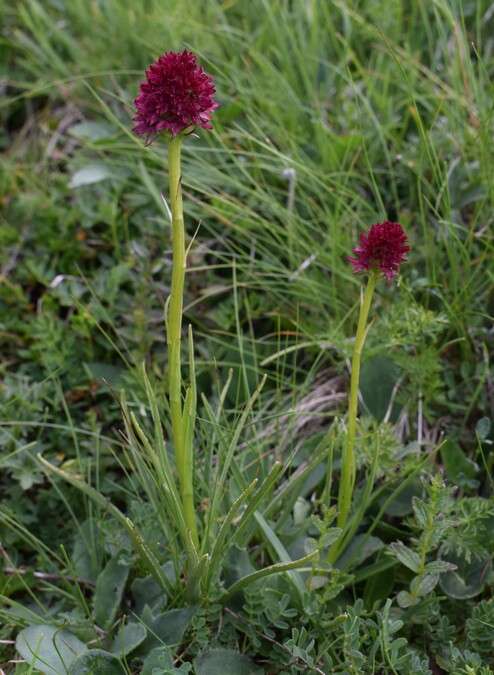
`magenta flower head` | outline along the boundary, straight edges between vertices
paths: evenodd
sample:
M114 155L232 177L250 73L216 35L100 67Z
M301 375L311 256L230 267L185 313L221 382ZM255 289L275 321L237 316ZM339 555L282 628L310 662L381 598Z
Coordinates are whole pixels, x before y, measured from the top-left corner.
M182 131L192 132L194 128L199 126L205 129L211 129L209 122L212 113L218 105L213 98L215 90L212 80L196 62L196 56L185 49L183 52L168 52L158 58L146 72L146 81L140 84L140 94L134 101L137 114L132 120L137 123L133 130L140 135L146 135L146 141L161 132L171 132L171 137L175 137Z
M406 235L401 224L386 221L379 224L374 224L365 233L360 235L360 247L352 249L357 257L347 257L353 266L353 272L357 273L362 271L379 270L387 277L388 283L394 275L398 274L400 264L406 260L405 256L410 249Z

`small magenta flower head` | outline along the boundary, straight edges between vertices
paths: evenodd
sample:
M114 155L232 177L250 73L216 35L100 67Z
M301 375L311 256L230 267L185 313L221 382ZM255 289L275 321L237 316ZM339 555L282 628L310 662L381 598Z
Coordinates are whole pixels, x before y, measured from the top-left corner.
M398 274L400 264L406 260L406 254L410 249L407 237L401 225L394 222L386 221L379 224L374 224L365 233L360 235L360 246L352 249L356 256L347 258L352 264L354 273L365 271L378 270L386 276L389 282L394 275Z
M190 134L197 126L207 129L212 129L210 122L211 114L219 106L214 100L215 89L212 80L196 62L196 56L185 49L183 52L168 52L158 58L146 72L146 81L140 84L140 94L134 101L137 114L132 120L137 123L133 130L140 135L146 135L146 141L153 140L160 132L174 138L183 130Z

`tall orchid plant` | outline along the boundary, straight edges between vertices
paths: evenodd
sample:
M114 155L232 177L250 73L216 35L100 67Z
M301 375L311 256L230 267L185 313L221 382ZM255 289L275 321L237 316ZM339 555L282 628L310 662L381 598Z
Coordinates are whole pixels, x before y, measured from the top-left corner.
M181 142L197 128L212 129L210 122L212 112L219 106L214 100L215 89L211 79L197 63L195 55L185 50L180 53L169 52L160 57L146 72L146 81L140 84L140 94L135 100L136 111L134 131L150 142L161 136L168 141L168 167L172 232L173 264L171 290L165 313L168 351L168 391L172 433L179 487L177 492L159 433L157 442L161 447L155 462L156 475L162 475L164 488L172 497L166 502L173 518L184 524L179 529L187 549L189 597L197 597L199 585L206 595L210 587L227 539L227 534L240 510L249 497L249 504L235 523L234 540L242 536L257 506L272 488L282 466L277 461L255 493L256 479L248 485L236 485L242 491L224 518L218 531L214 534L208 525L204 537L199 538L194 503L194 454L193 450L196 398L192 333L189 329L190 383L185 393L182 383L181 350L183 297L186 257L180 158ZM317 555L313 552L299 560L276 564L258 571L239 580L223 594L223 601L255 578L290 570L310 562ZM231 444L219 472L218 487L224 484L229 467L232 463L235 446ZM238 438L247 414L262 386L262 381L246 408L236 428L234 438ZM149 443L133 417L134 427L149 451ZM210 520L216 517L217 500L216 496L211 499ZM160 462L166 466L163 471ZM211 540L207 542L207 532Z
M196 128L212 129L210 122L212 112L219 106L214 100L215 89L212 80L196 62L196 56L186 50L180 53L168 52L161 56L146 72L146 80L140 84L140 94L134 101L137 113L133 120L137 123L133 130L150 142L161 136L168 141L168 165L173 257L171 289L165 320L167 329L169 401L174 446L185 521L197 548L198 538L194 507L193 482L192 435L195 420L191 418L191 411L195 410L195 401L189 400L193 395L193 388L189 389L187 405L183 405L182 388L181 352L183 294L186 265L185 233L182 201L181 146L184 137L193 133Z

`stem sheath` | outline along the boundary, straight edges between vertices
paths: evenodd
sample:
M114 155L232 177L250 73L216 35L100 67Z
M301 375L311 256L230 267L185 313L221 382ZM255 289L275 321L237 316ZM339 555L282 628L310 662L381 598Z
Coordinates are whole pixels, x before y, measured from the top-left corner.
M352 359L348 417L348 430L346 442L342 452L341 475L338 496L338 509L337 526L342 529L341 535L331 549L329 557L330 562L334 562L339 557L341 544L345 536L345 530L350 511L353 491L355 483L356 471L354 447L357 423L359 383L361 356L368 330L367 322L373 294L380 274L373 269L370 274L362 299Z
M185 239L181 179L181 144L183 138L179 135L169 140L168 147L168 155L170 206L172 218L172 247L173 259L171 288L168 311L168 330L167 334L169 377L169 397L172 431L179 481L183 503L184 518L187 526L190 530L193 542L197 547L198 541L194 507L193 493L190 489L192 479L193 465L187 459L182 408L181 343L183 299L183 295L186 264Z

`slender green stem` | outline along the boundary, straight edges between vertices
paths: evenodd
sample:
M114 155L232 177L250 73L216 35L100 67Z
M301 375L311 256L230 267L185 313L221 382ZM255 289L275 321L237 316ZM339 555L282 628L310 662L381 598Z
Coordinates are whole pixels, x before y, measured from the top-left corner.
M172 431L178 474L184 509L184 518L187 526L190 530L194 545L198 542L193 497L193 492L189 489L193 467L187 460L182 409L181 344L183 297L184 282L186 266L185 240L180 163L182 136L178 136L169 140L168 149L169 184L170 196L170 208L172 216L172 241L173 257L171 289L168 310L167 333L169 380L169 397Z
M359 381L361 356L368 330L367 321L374 290L380 274L376 271L371 271L369 279L363 295L355 340L352 360L348 416L348 430L346 442L342 452L341 475L338 496L338 512L337 525L342 529L342 533L331 549L329 557L330 562L334 562L340 554L339 548L345 535L345 529L348 519L356 475L354 448L357 422Z

